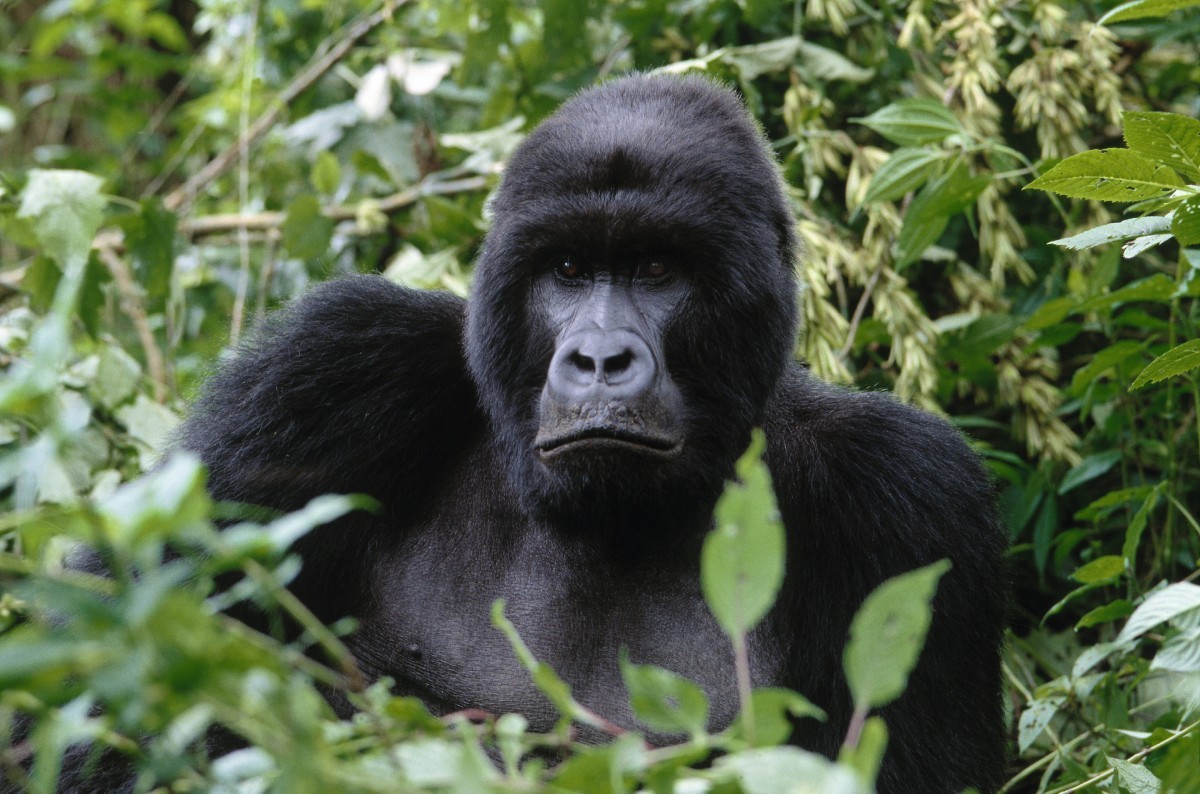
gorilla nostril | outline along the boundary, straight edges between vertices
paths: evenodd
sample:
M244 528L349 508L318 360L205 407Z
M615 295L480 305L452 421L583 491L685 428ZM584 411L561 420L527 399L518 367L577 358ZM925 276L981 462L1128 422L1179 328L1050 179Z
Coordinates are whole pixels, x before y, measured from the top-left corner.
M605 375L615 375L625 372L631 365L633 358L632 351L625 349L621 353L605 358L603 364L603 371Z
M595 363L594 359L578 351L574 351L568 357L569 363L578 370L587 373L593 373L595 370Z

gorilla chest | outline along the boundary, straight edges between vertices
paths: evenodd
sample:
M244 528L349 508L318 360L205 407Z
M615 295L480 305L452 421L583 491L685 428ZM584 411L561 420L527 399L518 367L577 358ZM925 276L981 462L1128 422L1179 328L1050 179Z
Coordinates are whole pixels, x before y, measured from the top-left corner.
M504 549L488 548L488 541L449 549L449 533L439 529L398 548L385 568L390 575L376 580L381 609L365 622L353 645L365 669L372 674L394 677L399 691L420 697L437 713L473 708L495 713L518 712L528 717L534 730L549 730L558 716L519 663L507 639L490 623L493 601L504 599L505 613L537 660L550 665L571 687L577 701L616 724L637 729L617 663L622 648L628 649L631 661L665 667L699 684L710 697L710 728L719 730L730 722L738 709L732 648L703 603L696 571L619 564L578 555L578 550L566 549L550 536L531 533ZM781 684L781 653L775 640L752 636L752 676L756 685Z

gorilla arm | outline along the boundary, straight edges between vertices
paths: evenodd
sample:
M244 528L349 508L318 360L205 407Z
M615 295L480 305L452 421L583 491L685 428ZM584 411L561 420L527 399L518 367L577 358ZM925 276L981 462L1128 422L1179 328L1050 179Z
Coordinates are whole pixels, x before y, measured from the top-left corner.
M407 290L377 277L360 277L324 283L269 320L208 383L182 430L182 446L199 454L209 468L209 490L217 499L292 511L324 493L366 493L383 503L383 515L353 514L302 539L297 550L321 564L306 566L291 588L326 621L360 609L369 558L366 548L373 529L397 524L435 496L444 471L461 454L466 438L478 428L475 394L465 369L462 351L463 300L448 294Z
M939 583L930 635L903 697L881 710L890 734L879 786L881 791L957 792L969 786L992 792L1002 778L1005 759L998 650L1004 625L1003 556L1007 541L991 503L991 485L982 467L959 433L942 420L882 394L851 392L826 385L794 366L783 378L767 412L768 459L788 536L789 574L778 612L793 622L778 629L789 636L791 668L788 684L830 712L828 722L801 721L796 739L799 745L834 756L847 730L852 707L841 663L850 620L869 592L887 578L947 557L954 566Z

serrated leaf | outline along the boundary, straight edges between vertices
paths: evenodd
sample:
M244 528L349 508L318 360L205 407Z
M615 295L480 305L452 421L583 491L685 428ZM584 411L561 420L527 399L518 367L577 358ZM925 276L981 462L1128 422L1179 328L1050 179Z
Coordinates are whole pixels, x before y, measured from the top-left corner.
M864 199L864 203L895 200L920 187L935 173L939 162L943 159L944 154L934 149L922 148L899 148L893 152L889 158L873 175Z
M1173 211L1170 230L1182 246L1192 246L1200 244L1200 195L1188 199L1183 202Z
M1099 19L1098 24L1106 24L1150 17L1162 17L1174 11L1200 5L1200 0L1133 0L1111 10Z
M627 650L622 649L619 660L622 677L629 695L630 704L637 719L653 730L666 733L676 733L685 732L693 736L701 735L705 732L709 705L707 696L696 684L674 673L653 665L631 663Z
M1154 234L1141 237L1135 239L1123 246L1122 256L1126 259L1131 259L1139 255L1143 252L1149 249L1162 244L1175 238L1173 234L1166 233L1162 234Z
M1135 611L1115 642L1119 645L1135 639L1156 626L1183 613L1200 607L1200 585L1184 582L1179 582L1168 586L1150 595Z
M1152 160L1171 167L1191 181L1200 181L1200 121L1180 114L1160 112L1127 112L1122 115L1124 135L1128 147Z
M769 473L760 455L765 448L765 436L756 428L750 447L739 460L736 467L739 482L728 484L715 510L716 527L705 540L702 551L701 584L706 601L720 625L731 638L746 633L758 623L773 604L784 575L784 532L779 518Z
M1098 558L1080 567L1072 574L1072 578L1083 584L1094 584L1115 579L1124 573L1124 561L1121 556L1110 555Z
M963 129L951 111L938 101L928 98L905 98L886 106L868 116L851 120L870 128L889 140L901 146L919 146L938 143L951 135L963 133Z
M1177 346L1159 356L1142 370L1130 386L1130 391L1137 390L1148 384L1155 383L1200 367L1200 339L1194 339Z
M1164 216L1139 217L1102 225L1070 237L1051 241L1050 244L1071 250L1083 250L1107 243L1155 233L1165 232L1170 229L1170 221Z
M1040 189L1076 198L1120 202L1129 202L1165 196L1184 186L1183 181L1175 171L1165 166L1157 164L1128 149L1100 149L1081 153L1065 159L1023 189Z
M903 693L910 673L917 663L932 617L931 602L941 576L952 567L947 559L889 579L871 593L856 614L851 624L849 641L844 656L844 666L848 683L857 707L873 708L887 704Z
M1148 769L1144 765L1131 763L1123 760L1105 756L1111 768L1116 771L1121 788L1131 794L1157 794L1161 791L1162 785L1161 781Z

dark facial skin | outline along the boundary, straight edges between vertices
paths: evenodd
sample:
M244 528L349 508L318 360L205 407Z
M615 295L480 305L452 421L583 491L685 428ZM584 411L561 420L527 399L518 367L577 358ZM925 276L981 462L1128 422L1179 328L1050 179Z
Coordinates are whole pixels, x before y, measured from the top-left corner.
M633 264L591 266L570 255L536 277L532 302L555 333L555 348L538 405L539 429L534 442L543 463L549 466L570 466L572 457L604 455L668 459L678 455L685 441L681 413L681 395L666 366L662 341L665 328L689 292L685 274L664 257L632 257Z

